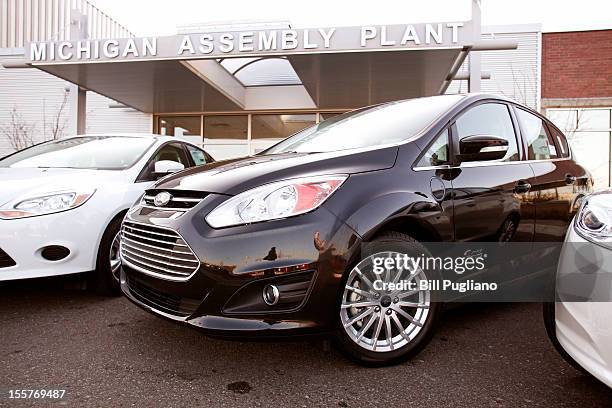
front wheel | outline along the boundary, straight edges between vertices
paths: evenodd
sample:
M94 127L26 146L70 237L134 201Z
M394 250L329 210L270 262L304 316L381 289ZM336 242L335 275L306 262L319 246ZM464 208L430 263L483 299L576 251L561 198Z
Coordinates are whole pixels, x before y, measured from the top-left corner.
M441 304L437 302L435 293L426 288L420 291L418 282L435 278L419 268L394 268L376 272L374 266L378 258L386 259L406 256L416 258L429 254L427 249L413 238L403 234L392 232L380 236L367 246L362 253L362 260L347 274L340 296L338 308L339 317L336 332L336 342L343 353L356 362L369 366L382 366L400 363L414 356L424 348L433 336L441 310ZM404 289L394 288L388 284L404 283Z
M119 256L120 232L123 217L116 217L109 225L104 233L100 243L96 265L96 270L91 273L88 283L89 288L99 294L117 296L121 294L119 278L121 262Z

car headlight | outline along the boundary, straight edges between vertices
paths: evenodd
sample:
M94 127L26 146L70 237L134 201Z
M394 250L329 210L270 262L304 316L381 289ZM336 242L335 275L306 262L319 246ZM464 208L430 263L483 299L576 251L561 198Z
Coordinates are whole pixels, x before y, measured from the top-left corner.
M0 208L0 218L5 219L13 219L30 217L55 213L64 211L75 208L83 204L94 194L95 190L88 191L72 191L52 193L40 196L34 197L21 198L13 201Z
M332 176L322 176L293 179L272 183L243 192L229 199L210 212L206 218L207 223L214 228L219 228L284 218L301 214L314 210L333 194L348 176L344 175L334 175Z
M592 241L605 244L612 247L612 193L600 193L586 197L576 217L575 226L578 233L586 239Z

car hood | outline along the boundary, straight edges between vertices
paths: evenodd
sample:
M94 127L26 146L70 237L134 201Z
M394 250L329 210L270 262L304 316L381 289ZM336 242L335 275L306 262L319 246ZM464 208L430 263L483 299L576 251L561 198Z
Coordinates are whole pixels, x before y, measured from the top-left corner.
M183 171L165 178L156 184L155 189L178 189L203 191L222 194L234 195L260 185L284 179L319 175L340 174L351 174L384 169L393 167L397 156L398 146L369 150L350 150L334 152L316 153L291 153L255 156L217 162Z
M73 190L77 188L97 188L104 184L111 183L121 180L125 177L124 172L116 171L51 168L0 168L0 205L19 198L28 198L55 192Z

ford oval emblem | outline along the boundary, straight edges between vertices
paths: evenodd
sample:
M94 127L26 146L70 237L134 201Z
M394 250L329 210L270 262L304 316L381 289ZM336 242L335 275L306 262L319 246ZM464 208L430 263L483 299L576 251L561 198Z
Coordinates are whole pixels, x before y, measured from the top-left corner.
M154 205L157 207L162 207L166 205L172 200L173 196L169 193L164 191L157 194L154 198Z

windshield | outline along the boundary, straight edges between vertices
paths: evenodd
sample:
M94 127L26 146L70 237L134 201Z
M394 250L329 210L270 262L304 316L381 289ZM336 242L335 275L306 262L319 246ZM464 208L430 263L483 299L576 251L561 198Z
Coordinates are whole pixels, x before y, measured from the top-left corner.
M119 170L128 168L136 163L153 143L153 138L113 136L84 136L43 143L17 152L0 160L0 167L23 168L65 168Z
M272 154L294 152L302 153L325 152L368 147L398 143L409 139L419 133L461 99L460 95L446 95L421 98L395 102L360 109L337 116L301 131L260 153L261 154Z

